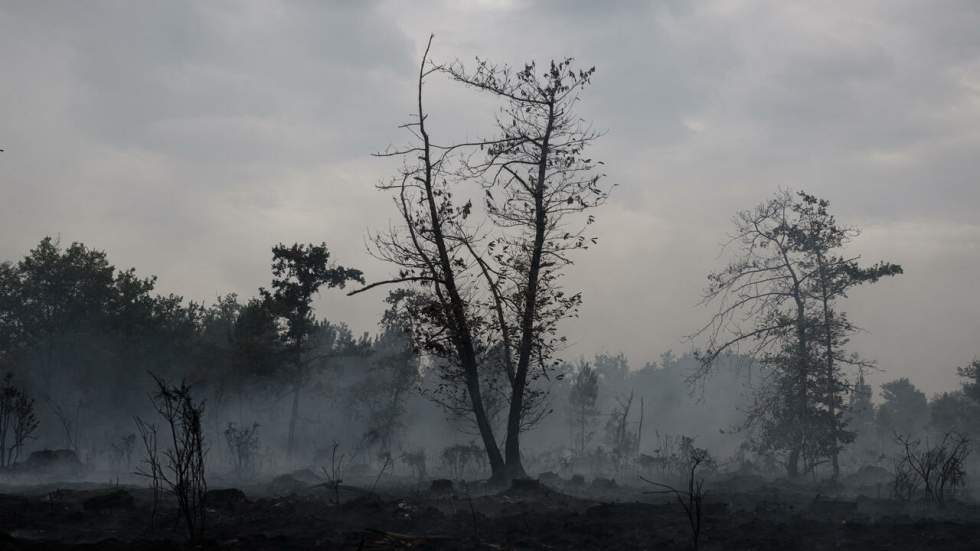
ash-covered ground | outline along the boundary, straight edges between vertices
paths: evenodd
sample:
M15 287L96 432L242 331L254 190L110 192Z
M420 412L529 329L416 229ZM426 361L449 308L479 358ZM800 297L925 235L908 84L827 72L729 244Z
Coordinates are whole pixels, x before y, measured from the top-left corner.
M651 481L661 480L682 490L681 496L653 492L658 488L633 473L620 480L546 473L535 479L519 480L502 489L479 481L427 479L369 473L349 477L338 485L308 468L236 486L216 478L206 496L206 536L202 544L188 544L175 498L165 493L155 505L152 490L140 479L109 483L54 481L0 485L0 549L180 549L184 548L255 549L693 549L691 520L681 502L686 498L683 479L641 476ZM787 549L975 549L980 538L980 506L966 496L950 497L942 504L892 499L884 474L872 468L843 478L839 484L798 483L752 475L716 473L705 476L698 549L782 550Z

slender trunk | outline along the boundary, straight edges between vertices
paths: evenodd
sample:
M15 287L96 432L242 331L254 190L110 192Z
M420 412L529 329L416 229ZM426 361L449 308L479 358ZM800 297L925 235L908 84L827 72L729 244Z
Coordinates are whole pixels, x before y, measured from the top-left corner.
M791 479L799 476L799 461L804 451L806 439L808 413L807 409L808 401L808 347L806 329L806 314L801 281L793 267L788 255L781 243L777 243L786 268L790 275L793 283L792 290L792 295L796 308L796 333L797 337L796 366L799 375L797 400L798 414L797 427L798 433L792 446L787 465L787 474Z
M294 386L293 393L291 411L288 434L287 447L287 459L291 459L294 453L295 435L299 414L299 405L301 389L301 385L297 382Z
M550 150L550 141L555 115L553 102L549 107L549 117L540 149L537 169L537 178L534 182L534 200L535 204L534 239L528 271L527 287L525 292L521 323L521 338L516 372L511 395L505 447L507 476L511 478L524 478L526 474L522 465L519 438L524 405L524 397L534 337L534 323L537 313L538 289L547 222L547 218L544 208L544 194L546 187L547 168Z
M799 433L795 445L794 454L791 454L791 461L789 473L790 477L795 477L799 475L798 461L804 450L803 448L806 441L806 435L808 389L807 349L805 327L805 314L802 300L797 295L796 299L797 307L797 328L798 349L797 368L799 372L798 406L799 410L798 429Z
M636 444L636 452L639 453L641 444L643 426L644 418L644 399L641 395L640 406L640 418L638 427L637 431Z
M6 410L6 403L0 403L0 467L5 467L8 465L7 452L7 447L6 445L9 420L9 414Z
M827 402L829 416L831 445L831 457L833 472L832 479L836 481L839 477L840 472L838 442L838 433L839 429L836 417L836 407L835 403L836 397L833 346L833 321L829 301L830 301L825 264L825 260L822 255L818 254L817 259L819 266L824 324L824 340L826 368Z
M433 188L433 173L430 138L426 129L422 89L428 52L428 46L419 69L418 90L418 128L423 141L423 150L424 176L422 180L431 222L432 236L437 248L439 260L439 266L444 278L444 285L448 294L453 336L463 370L466 385L475 419L489 459L493 478L497 479L503 475L504 463L485 409L479 382L478 368L474 346L463 301L458 291Z
M796 444L791 450L788 458L787 467L787 476L792 479L799 477L799 469L800 447Z
M292 345L292 359L295 371L294 376L295 378L294 383L286 452L287 459L292 459L295 449L295 434L299 416L299 407L300 395L304 379L303 350L305 344L301 333Z

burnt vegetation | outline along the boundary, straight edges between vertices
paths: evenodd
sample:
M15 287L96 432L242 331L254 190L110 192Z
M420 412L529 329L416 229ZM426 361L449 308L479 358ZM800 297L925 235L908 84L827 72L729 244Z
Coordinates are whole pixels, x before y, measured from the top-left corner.
M980 360L958 368L962 388L929 398L904 377L882 384L877 402L867 378L887 371L849 348L859 322L846 314L849 296L903 274L902 266L888 261L867 262L851 251L861 231L838 221L829 200L786 189L734 215L733 229L704 291L705 323L691 330L690 351L631 366L622 353L570 359L562 322L578 315L584 296L564 278L598 240L593 224L613 190L590 151L602 135L578 112L597 71L570 59L510 66L478 59L472 64L433 61L431 38L417 69L405 143L376 153L400 167L376 188L392 198L392 224L368 236L368 252L391 267L385 276L338 264L324 242L272 246L269 284L247 298L227 293L206 304L156 292L157 279L114 267L105 251L44 237L24 258L0 264L0 529L4 548L208 546L245 549L516 548L818 549L827 548L974 547L980 536L976 489ZM426 86L436 79L493 103L486 134L464 139L441 135L435 120L454 115L427 101ZM375 334L355 334L343 321L314 307L318 295L376 293L386 308Z

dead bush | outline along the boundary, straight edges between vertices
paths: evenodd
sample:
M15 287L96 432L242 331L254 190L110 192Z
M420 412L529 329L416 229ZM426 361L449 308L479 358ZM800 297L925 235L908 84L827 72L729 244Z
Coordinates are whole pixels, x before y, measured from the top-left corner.
M896 436L896 440L903 448L903 453L896 462L896 474L893 487L898 497L909 499L920 489L927 499L941 506L945 503L947 496L965 485L965 475L964 463L971 450L969 440L964 436L951 432L946 432L938 443L934 444L905 436Z
M205 495L207 491L205 472L205 457L207 452L202 431L202 417L205 403L193 399L190 386L183 382L178 386L170 386L163 378L152 375L158 388L152 399L154 407L163 419L171 440L163 453L165 460L157 474L169 490L177 499L180 512L185 522L190 540L196 543L204 540L206 522Z

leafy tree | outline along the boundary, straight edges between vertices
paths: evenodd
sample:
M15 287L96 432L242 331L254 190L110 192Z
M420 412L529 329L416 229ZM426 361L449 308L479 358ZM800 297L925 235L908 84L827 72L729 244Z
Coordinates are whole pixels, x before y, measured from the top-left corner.
M976 425L976 420L980 413L980 386L978 386L978 379L980 368L980 360L974 359L971 363L963 367L958 367L957 372L962 379L960 391L946 392L933 398L929 405L931 426L941 432L951 432L976 438L980 433Z
M877 282L880 278L902 274L901 266L883 261L869 267L860 267L857 257L847 258L837 252L859 234L858 230L840 225L829 211L830 202L799 191L792 207L797 220L792 229L796 232L795 247L806 255L807 276L810 280L808 292L815 297L817 305L816 338L820 343L814 352L822 373L815 378L817 399L823 407L822 416L825 420L826 435L820 442L831 459L834 480L840 475L839 453L842 446L854 439L854 433L845 429L844 395L848 388L847 380L840 365L867 366L871 364L846 351L846 346L852 333L857 330L837 304L855 286Z
M363 443L376 446L383 457L392 455L397 432L405 426L406 400L410 391L419 383L419 365L418 358L412 349L408 337L397 328L389 327L372 342L367 364L362 377L347 389L349 408L363 412L366 423Z
M929 403L930 427L941 433L954 433L972 436L977 435L976 420L980 412L980 405L969 398L961 391L945 392L933 398Z
M852 440L853 434L845 430L844 395L848 387L841 365L868 365L844 349L854 328L838 305L852 287L901 273L901 266L883 262L869 267L859 266L857 257L847 258L838 252L857 232L839 225L828 210L829 203L803 192L783 191L754 209L736 215L736 231L728 245L737 248L734 258L725 268L709 275L704 301L718 304L718 312L696 334L707 338L707 349L699 355L702 364L691 380L703 380L721 354L744 345L752 355L771 368L771 374L750 411L749 424L758 425L762 449L787 452L786 470L790 477L799 476L801 459L808 471L826 457L831 459L835 478L839 472L838 456L841 446Z
M896 434L912 436L921 431L929 421L929 405L925 394L913 385L907 377L899 379L882 384L882 403L879 408L877 421L880 430L889 436Z
M882 440L876 430L876 417L877 411L872 399L872 387L865 381L863 370L861 370L857 380L851 388L847 405L844 411L844 422L848 431L854 435L853 443L849 450L851 454L859 463L864 464L877 461L882 458Z
M280 371L280 365L283 360L283 345L279 335L279 328L276 315L268 301L252 298L241 307L232 330L232 360L235 366L235 370L248 380L256 381L271 380Z
M593 361L594 367L602 383L606 385L615 386L621 385L629 376L629 366L626 357L621 353L614 355L602 353L595 356Z
M65 446L77 448L83 440L83 428L101 422L118 425L117 407L138 409L139 393L130 392L132 371L148 369L163 373L194 363L194 342L200 330L201 307L173 295L160 297L152 294L156 278L142 278L133 270L116 270L109 262L105 253L75 242L64 248L53 238L45 238L17 263L4 263L0 269L0 360L8 370L23 374L24 383L37 390L37 395L49 408L38 412L40 424L48 426L44 415L53 415L64 430Z
M281 244L274 247L272 267L273 277L271 289L260 289L260 293L271 309L285 324L281 337L291 371L287 376L292 388L292 401L287 444L287 457L294 453L296 427L300 409L300 393L309 381L311 372L310 367L321 358L309 355L317 324L313 311L313 298L322 286L343 288L350 281L364 282L360 271L330 264L330 255L324 243L319 245L308 245L294 244L288 247Z
M807 455L811 432L815 429L817 412L812 385L815 374L813 354L813 321L809 314L806 271L811 267L802 253L792 217L793 199L789 192L782 192L752 210L739 212L735 219L736 231L729 244L738 247L735 259L723 269L709 275L704 301L718 303L718 311L697 334L708 337L707 349L699 355L701 367L691 380L703 379L722 352L744 345L749 346L748 353L772 368L772 377L760 393L750 413L749 424L761 424L762 448L788 451L787 472L791 477L798 476L800 459ZM749 320L749 328L740 324L741 320Z
M964 367L957 368L958 375L965 380L962 385L962 390L965 396L966 396L980 405L980 359L974 359L971 363Z
M24 331L20 305L20 278L15 266L8 262L0 262L0 368L10 368L16 351L23 347Z

